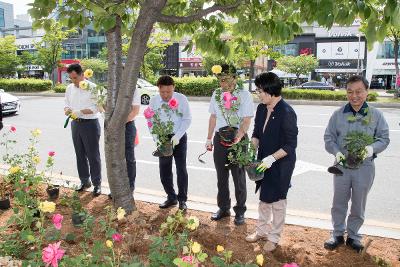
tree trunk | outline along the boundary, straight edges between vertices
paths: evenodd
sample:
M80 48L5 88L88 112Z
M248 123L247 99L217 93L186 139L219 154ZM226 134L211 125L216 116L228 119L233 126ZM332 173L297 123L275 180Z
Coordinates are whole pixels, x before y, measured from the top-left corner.
M249 75L250 73L249 78L250 79L249 86L249 91L252 91L252 81L254 77L254 72L255 60L250 60L250 71Z
M399 40L398 36L394 36L394 60L396 76L395 81L395 89L394 97L397 98L399 97L399 89L397 85L397 79L399 76L398 56L399 50Z
M107 33L108 57L109 66L108 79L108 88L107 111L105 121L105 151L107 170L107 176L113 198L113 203L115 208L120 207L124 208L128 213L132 212L134 208L132 195L129 189L129 184L127 174L125 156L125 125L127 117L131 109L131 105L136 84L149 37L158 16L166 3L166 0L147 0L142 4L138 18L132 36L125 67L121 76L122 62L121 18L117 17L116 26Z

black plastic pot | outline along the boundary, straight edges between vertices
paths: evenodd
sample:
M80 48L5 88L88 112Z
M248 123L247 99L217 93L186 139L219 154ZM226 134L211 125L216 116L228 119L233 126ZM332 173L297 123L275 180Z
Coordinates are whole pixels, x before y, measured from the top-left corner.
M11 207L10 200L7 196L5 199L1 199L0 202L0 209L2 210L6 210L10 208Z
M73 213L72 216L72 222L74 226L78 226L82 225L85 219L85 216L83 214L77 213Z
M221 144L225 146L228 145L232 145L237 134L238 130L238 128L234 127L226 126L219 129L218 132L221 139Z
M345 164L346 168L353 169L358 169L362 163L363 161L363 159L356 155L350 154L346 157L346 160Z
M250 180L255 181L259 181L263 179L264 177L264 172L259 173L256 169L260 164L260 162L252 162L252 163L244 167L247 174Z
M59 195L59 186L57 185L52 185L47 187L46 191L50 200L54 200L58 199Z
M163 144L158 147L158 150L161 155L161 156L165 157L172 156L173 152L173 147L172 143L165 143L167 144Z

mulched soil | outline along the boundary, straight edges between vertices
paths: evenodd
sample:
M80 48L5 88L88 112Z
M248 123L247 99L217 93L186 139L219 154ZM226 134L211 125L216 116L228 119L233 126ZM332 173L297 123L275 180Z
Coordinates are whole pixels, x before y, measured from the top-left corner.
M254 231L256 220L247 219L246 224L238 227L234 225L233 218L226 218L218 222L210 221L210 213L188 210L187 216L194 215L200 219L200 227L190 235L192 239L202 244L204 250L210 257L216 254L215 249L217 245L222 245L227 249L233 251L233 259L242 262L255 262L256 255L262 253L264 254L265 262L264 266L280 266L284 263L296 262L300 266L392 266L400 266L400 240L366 236L364 240L372 239L372 242L365 255L358 254L350 248L343 246L334 251L328 251L323 248L323 241L329 238L329 231L286 224L280 246L272 253L266 253L262 252L263 242L249 244L245 240L246 235ZM173 214L178 209L159 210L158 205L145 202L136 201L137 210L124 221L117 224L118 232L123 234L124 238L121 248L125 257L137 256L146 263L152 236L159 235L159 226L164 222L168 215ZM62 241L62 246L67 255L77 255L81 253L81 248L76 243L83 240L82 229L74 227L71 222L71 209L60 205L58 199L56 211L64 216L63 226L61 230L63 236L71 232L78 236L75 245ZM82 203L88 211L98 219L106 217L105 207L112 204L105 194L94 199L89 191L80 194ZM0 226L4 226L7 220L12 214L12 210L0 211ZM106 240L98 227L93 232L93 240ZM62 188L60 194L71 194L71 190ZM377 258L383 259L388 265L378 264ZM40 197L45 200L45 194Z

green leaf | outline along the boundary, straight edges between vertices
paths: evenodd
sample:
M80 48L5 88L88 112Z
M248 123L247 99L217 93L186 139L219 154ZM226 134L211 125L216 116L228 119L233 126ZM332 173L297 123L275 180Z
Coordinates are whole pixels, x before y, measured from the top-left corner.
M104 31L107 31L114 27L116 22L116 18L113 16L109 17L108 17L104 19L102 25L104 29Z

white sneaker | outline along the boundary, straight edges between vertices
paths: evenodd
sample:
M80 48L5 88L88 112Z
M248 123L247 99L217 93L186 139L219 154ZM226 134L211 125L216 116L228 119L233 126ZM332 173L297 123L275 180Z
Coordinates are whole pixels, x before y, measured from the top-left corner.
M247 236L246 236L245 240L248 242L252 243L257 241L260 240L266 240L267 238L266 236L262 236L257 234L259 233L255 232L251 234Z
M272 241L267 241L264 246L263 249L266 252L270 252L274 251L277 247L277 243L271 242Z

